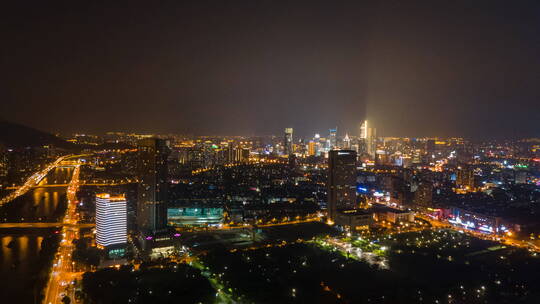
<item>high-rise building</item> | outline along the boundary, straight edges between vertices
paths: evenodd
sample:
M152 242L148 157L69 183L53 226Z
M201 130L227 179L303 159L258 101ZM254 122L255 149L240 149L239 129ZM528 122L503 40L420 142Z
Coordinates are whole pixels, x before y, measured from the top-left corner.
M417 187L415 192L414 193L414 204L421 207L431 207L432 205L433 191L433 184L428 181L422 180L417 183Z
M96 194L96 243L101 246L105 247L113 245L123 244L127 243L127 207L125 195L113 196L107 193Z
M167 226L167 195L168 189L167 180L168 176L167 165L167 159L169 151L165 141L157 138L142 139L138 143L138 159L137 170L138 182L137 222L139 231L145 234L153 234L165 230Z
M375 158L374 160L376 165L389 165L390 161L389 160L389 156L386 151L382 150L379 150L375 152Z
M360 149L362 153L366 153L370 155L373 159L375 158L376 146L376 129L368 126L368 121L366 120L361 124L360 131Z
M343 148L346 149L351 149L351 141L348 135L349 134L346 134L343 140Z
M308 145L308 155L311 156L315 156L316 152L316 143L314 141L310 141Z
M321 141L320 134L315 134L313 141L315 142L315 154L316 156L320 156L321 150Z
M229 163L234 163L235 155L234 149L234 145L233 142L229 142L227 143L226 152L226 162Z
M360 134L359 138L364 140L367 139L368 122L366 119L361 125L360 130Z
M367 152L373 159L375 158L376 148L376 129L371 127L367 129L366 147Z
M7 177L8 173L8 158L7 151L2 147L4 146L0 145L0 185L3 180L3 179Z
M343 209L351 209L356 208L356 163L357 155L355 151L349 150L333 150L329 152L328 181L328 214L331 221L335 221L338 210Z
M337 126L336 128L330 129L329 130L329 137L328 141L329 145L329 150L333 150L333 149L337 148Z
M235 155L234 156L235 162L240 163L248 162L249 160L250 150L247 148L238 147L233 151L235 151Z
M187 147L182 149L181 154L182 152L180 159L182 163L186 165L191 169L197 169L205 167L204 152L202 149L194 146L192 147Z
M293 128L285 128L284 143L284 154L287 155L291 154L294 152L293 149Z
M463 188L469 190L473 190L475 187L475 183L474 172L470 167L466 166L463 166L458 168L456 179L456 185L461 188Z

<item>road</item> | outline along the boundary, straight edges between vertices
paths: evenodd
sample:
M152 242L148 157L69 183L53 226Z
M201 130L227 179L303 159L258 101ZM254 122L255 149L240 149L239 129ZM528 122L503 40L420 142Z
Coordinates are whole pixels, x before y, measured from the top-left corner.
M71 156L62 156L52 163L48 165L43 169L35 173L27 179L27 180L23 185L0 200L0 206L1 206L24 194L30 190L40 182L49 172L51 170L59 165L62 161Z
M87 183L81 182L81 186L115 186L124 185L132 183L132 182L109 183ZM70 185L68 184L47 184L41 185L37 184L31 187L32 188L42 188L61 187L67 187ZM22 187L7 187L4 189L9 190L19 189Z
M476 237L482 239L500 242L501 244L524 248L540 252L540 247L527 241L517 239L507 235L502 235L490 234L472 230L459 227L449 224L449 223L433 219L426 215L427 216L417 214L417 216L424 220L429 221L432 226L438 228L446 228L467 233Z
M261 228L272 227L279 226L292 225L312 222L316 222L320 221L320 218L311 218L300 220L296 220L280 222L277 221L273 223L257 224L254 225L245 223L246 224L228 225L224 225L221 227L177 227L175 228L177 231L198 232L196 231L206 232L228 230L240 229Z
M75 262L71 260L74 247L73 240L77 238L79 234L78 215L76 211L77 200L76 195L79 185L79 181L80 165L76 165L75 169L67 191L68 204L65 215L62 222L62 239L55 257L53 268L49 276L49 280L45 292L44 304L52 304L61 303L63 294L67 294L71 299L73 304L75 300L74 293L74 287L68 288L71 281L75 279L79 280L83 272L75 272Z
M0 228L52 228L66 226L70 227L71 226L76 226L79 228L91 228L95 226L95 224L89 224L91 223L83 224L68 224L61 222L37 222L33 223L21 222L19 223L0 223Z
M191 259L190 265L200 270L202 275L207 278L212 287L217 291L215 303L237 303L234 299L232 294L230 294L223 283L218 275L213 274L209 271L207 269L197 257Z

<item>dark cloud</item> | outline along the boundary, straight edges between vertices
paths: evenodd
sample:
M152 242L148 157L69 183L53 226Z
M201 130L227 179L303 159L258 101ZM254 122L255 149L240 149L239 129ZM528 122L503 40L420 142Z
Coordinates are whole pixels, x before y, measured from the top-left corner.
M425 2L397 1L374 2L312 1L152 1L99 4L92 2L16 1L0 11L3 46L0 50L1 75L0 116L45 130L100 132L112 130L124 130L210 134L279 134L285 126L292 126L301 134L326 133L328 128L338 126L341 131L358 132L358 123L366 117L374 121L382 135L458 135L478 137L538 136L540 62L539 7L536 2L480 1Z

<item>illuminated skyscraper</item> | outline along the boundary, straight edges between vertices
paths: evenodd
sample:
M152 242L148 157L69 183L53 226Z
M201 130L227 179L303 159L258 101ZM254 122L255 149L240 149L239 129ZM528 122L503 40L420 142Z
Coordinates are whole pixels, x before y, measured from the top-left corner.
M348 135L349 134L346 134L343 140L343 148L346 149L350 149L351 147L351 141Z
M234 156L235 162L240 163L248 162L249 160L250 150L247 148L238 147L233 151L235 151L235 155Z
M473 190L475 187L475 183L474 172L470 167L466 166L462 166L458 168L456 181L456 185L461 188L469 190Z
M329 150L333 150L333 149L337 148L337 127L333 129L329 129L329 137L328 141L329 145Z
M357 155L355 151L349 150L333 150L329 152L328 181L328 213L330 220L335 221L337 211L341 209L351 209L356 207L356 163Z
M157 138L149 138L138 141L138 156L137 173L139 182L138 187L137 218L138 230L144 234L153 234L165 230L167 226L167 195L168 189L167 180L168 176L167 165L167 159L169 151L165 141Z
M368 121L366 119L361 125L360 130L360 134L359 138L364 140L368 138L367 137Z
M368 154L373 158L375 158L376 144L376 129L368 126L368 121L366 120L361 124L360 131L360 149L362 153L366 153Z
M293 128L285 128L284 143L284 154L288 155L293 153Z
M367 129L366 146L366 151L373 159L375 158L376 146L376 129L371 127Z
M5 177L7 177L8 173L8 162L7 151L2 147L4 146L0 145L0 183L2 182Z
M315 142L315 154L316 156L320 156L321 150L321 143L320 134L315 134L313 141Z
M311 156L315 156L316 152L316 143L314 141L310 141L308 145L308 155Z
M106 193L96 194L96 243L101 246L106 247L108 246L127 243L127 207L126 200L124 195L118 196L112 196Z

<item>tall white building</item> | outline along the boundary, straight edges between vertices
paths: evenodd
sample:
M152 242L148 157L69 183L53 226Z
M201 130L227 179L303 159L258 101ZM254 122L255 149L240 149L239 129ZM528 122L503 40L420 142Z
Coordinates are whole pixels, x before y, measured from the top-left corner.
M284 154L287 155L293 154L293 128L285 128L284 143Z
M96 194L96 243L101 246L105 247L110 245L123 244L127 243L127 203L124 195L112 196L108 193Z
M368 127L368 121L366 120L361 124L360 131L360 139L363 140L363 144L365 148L364 152L368 154L373 158L375 157L376 145L376 129L372 127Z
M343 140L343 148L346 149L350 149L351 147L351 141L347 133L346 134Z
M360 130L360 134L359 138L364 140L368 138L367 137L368 123L366 119L361 125Z

